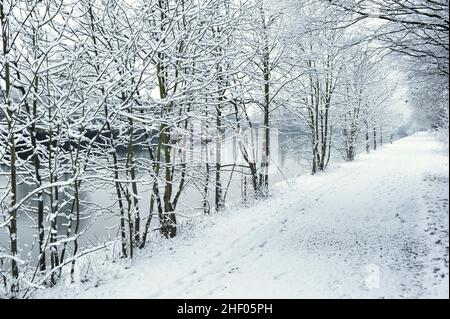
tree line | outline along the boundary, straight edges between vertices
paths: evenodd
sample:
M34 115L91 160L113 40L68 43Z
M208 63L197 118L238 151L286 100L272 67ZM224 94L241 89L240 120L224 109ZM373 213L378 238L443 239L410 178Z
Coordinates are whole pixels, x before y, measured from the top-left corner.
M231 176L239 174L245 182L245 195L261 201L270 196L271 132L275 125L294 125L306 132L308 155L312 174L323 171L336 156L352 162L359 153L376 150L379 145L393 140L400 118L391 106L396 85L391 73L393 65L387 53L404 57L416 81L410 88L416 92L418 109L424 110L439 128L449 116L444 94L420 93L434 83L433 90L448 91L448 37L448 16L442 17L449 1L431 1L427 10L414 1L395 1L400 7L393 11L389 1L360 1L356 4L350 1L196 0L38 0L34 1L0 0L1 51L0 56L0 179L0 230L8 234L9 242L0 244L0 280L5 296L24 297L37 288L55 285L61 278L63 269L68 267L73 276L78 258L106 246L84 247L79 243L88 228L81 223L88 216L107 213L117 217L117 239L121 258L131 258L148 243L148 237L156 233L165 238L176 237L183 192L192 184L202 200L199 211L205 214L225 209ZM86 201L82 194L95 189L109 189L113 195L113 205L104 208ZM31 218L35 235L28 245L29 253L20 248L19 218ZM239 156L231 164L223 162L225 136L234 138ZM380 22L370 22L367 30L358 24L373 17L370 10L378 7ZM260 126L262 144L250 131ZM143 196L143 188L151 188L150 198ZM22 185L27 185L27 194L19 192ZM29 257L34 248L38 258ZM150 209L143 209L145 201Z

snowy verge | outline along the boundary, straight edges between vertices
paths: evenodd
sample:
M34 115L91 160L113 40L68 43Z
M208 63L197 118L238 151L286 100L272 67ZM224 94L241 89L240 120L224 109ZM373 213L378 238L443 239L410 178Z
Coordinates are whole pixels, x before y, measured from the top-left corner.
M272 198L248 208L230 209L222 213L183 221L180 230L180 236L171 240L157 240L138 253L134 260L112 259L110 251L89 255L80 260L75 283L63 281L55 287L36 292L33 297L46 298L432 298L448 298L448 154L441 143L430 133L419 133L383 147L378 151L360 156L355 162L335 165L326 172L315 176L302 176L292 181L275 185Z

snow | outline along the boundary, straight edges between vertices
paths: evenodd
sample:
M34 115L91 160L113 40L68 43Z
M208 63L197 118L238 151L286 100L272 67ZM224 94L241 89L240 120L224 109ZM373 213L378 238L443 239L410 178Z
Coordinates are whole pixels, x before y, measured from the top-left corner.
M172 240L159 241L139 253L134 260L112 260L94 255L85 256L76 273L77 282L64 281L55 287L36 292L36 297L81 298L434 298L449 298L448 269L448 154L431 133L418 133L360 157L354 162L335 165L326 172L315 176L302 176L290 183L276 185L271 198L252 207L229 210L220 214L184 221L180 236Z

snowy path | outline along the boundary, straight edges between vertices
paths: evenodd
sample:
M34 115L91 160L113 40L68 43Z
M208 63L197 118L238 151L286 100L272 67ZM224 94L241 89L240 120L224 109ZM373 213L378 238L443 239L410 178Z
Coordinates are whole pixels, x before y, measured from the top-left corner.
M441 145L430 134L420 133L385 146L380 150L351 163L342 164L318 176L302 176L290 187L280 185L274 197L253 207L206 218L202 222L202 226L194 226L181 237L155 249L151 257L143 253L126 271L121 263L98 267L96 279L75 288L68 288L63 285L45 291L44 295L87 298L246 298L381 298L448 297L448 158Z

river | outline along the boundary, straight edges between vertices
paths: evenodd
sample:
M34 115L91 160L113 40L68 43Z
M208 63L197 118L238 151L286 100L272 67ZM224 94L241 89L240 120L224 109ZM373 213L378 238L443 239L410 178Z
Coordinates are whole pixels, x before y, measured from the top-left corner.
M111 185L106 183L102 185L91 185L89 189L81 193L83 217L80 222L80 231L84 233L79 239L80 249L91 247L118 237L119 214L113 209L115 190ZM299 175L309 173L310 167L308 160L308 145L306 137L301 132L283 132L273 129L271 135L271 146L270 183L276 183L287 179L291 179ZM25 213L23 209L18 211L18 235L19 253L22 259L30 258L35 259L37 255L36 238L36 217L32 212L36 205L36 199L34 198L27 203L29 213ZM198 214L202 212L202 195L197 187L193 184L188 184L181 196L177 212L187 215ZM242 188L242 175L235 171L231 177L231 165L222 176L222 183L225 188L232 177L226 199L230 206L239 204L242 200L241 192ZM233 164L235 158L239 156L239 149L236 143L236 139L223 140L222 150L223 156L223 165ZM139 185L140 207L141 215L145 218L148 213L150 203L151 183ZM60 208L61 217L58 218L58 234L65 235L67 228L67 219L63 217L70 211L71 200ZM9 252L9 238L7 229L5 227L0 230L0 252ZM8 167L2 166L0 170L0 194L3 193L8 183ZM20 183L18 189L19 200L28 194L36 186ZM136 150L136 157L137 161L141 157L146 158L147 154L143 151ZM45 206L49 205L48 196L45 196ZM213 204L213 191L210 191L210 199ZM210 187L212 186L214 176L212 171ZM122 150L120 156L125 157L126 153ZM138 178L145 179L146 175L142 174ZM261 136L255 136L259 144Z

